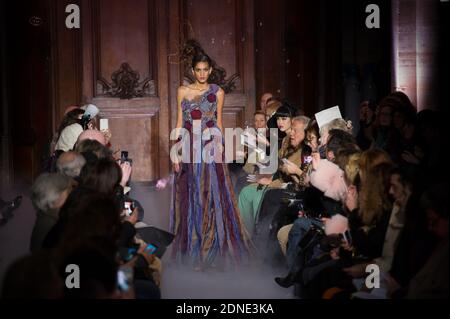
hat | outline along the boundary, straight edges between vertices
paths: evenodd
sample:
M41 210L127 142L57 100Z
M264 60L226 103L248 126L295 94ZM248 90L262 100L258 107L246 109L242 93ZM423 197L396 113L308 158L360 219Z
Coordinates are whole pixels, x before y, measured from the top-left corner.
M90 119L94 118L99 112L99 110L96 106L92 104L88 104L88 105L83 106L80 108L85 110L84 116L89 116Z

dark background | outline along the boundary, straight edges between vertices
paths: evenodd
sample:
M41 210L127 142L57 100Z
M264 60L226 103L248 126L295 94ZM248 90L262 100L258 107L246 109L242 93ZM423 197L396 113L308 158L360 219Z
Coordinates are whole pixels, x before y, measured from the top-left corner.
M222 1L142 0L76 0L69 1L45 0L0 1L1 19L1 113L2 155L0 160L2 171L2 185L10 185L14 182L31 183L41 170L42 159L48 152L49 142L67 106L92 102L100 107L102 117L109 118L113 133L113 146L129 148L130 154L141 169L133 176L140 181L154 180L169 173L168 136L175 119L176 88L183 82L183 68L177 62L178 53L185 39L195 37L218 64L226 69L228 76L239 74L237 88L227 96L224 112L225 127L242 126L259 106L259 96L266 91L287 99L310 116L321 109L338 105L347 118L357 119L359 101L369 98L377 100L386 95L395 87L392 78L393 23L401 25L404 32L410 25L421 26L415 1L395 0L364 1L360 0L283 0L279 1L231 0ZM97 85L99 77L110 81L112 72L118 69L121 62L127 62L144 78L154 79L155 93L142 99L124 100L103 97ZM439 41L439 74L433 75L440 80L432 93L440 99L432 105L417 105L418 109L443 107L448 87L448 41ZM437 39L449 39L448 30L442 26L448 19L448 4L435 1L433 15L426 16L433 26L439 25ZM81 9L81 29L67 30L63 24L66 17L65 6L70 3L78 4ZM381 29L366 29L366 6L371 3L379 5L381 14ZM392 20L392 1L402 8L399 20Z

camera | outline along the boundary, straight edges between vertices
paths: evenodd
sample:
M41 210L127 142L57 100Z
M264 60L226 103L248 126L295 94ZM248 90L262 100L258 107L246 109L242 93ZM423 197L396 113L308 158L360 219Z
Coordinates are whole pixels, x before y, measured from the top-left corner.
M128 158L128 157L129 152L127 151L122 151L121 154L121 160L120 158L121 163L128 162L132 167L132 159Z
M324 230L320 227L314 224L311 224L307 231L303 236L300 241L298 245L302 250L305 250L312 245L322 238L324 236L325 236Z
M320 247L322 251L329 252L333 249L340 247L342 243L343 238L343 234L330 234L332 235L327 235L322 238L320 242Z

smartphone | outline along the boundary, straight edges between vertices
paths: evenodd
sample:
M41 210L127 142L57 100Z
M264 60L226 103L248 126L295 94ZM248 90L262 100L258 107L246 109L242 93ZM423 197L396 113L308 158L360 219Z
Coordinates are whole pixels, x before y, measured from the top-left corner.
M135 207L134 208L134 203L131 201L125 201L124 204L124 209L125 213L127 216L131 216L133 212Z
M109 126L108 119L100 119L100 130L108 130L109 128Z
M134 275L133 270L133 268L125 266L121 266L118 270L117 275L117 285L120 291L124 292L128 292L130 290L133 280Z
M133 161L132 160L132 159L127 156L129 156L129 152L127 151L121 151L121 160L120 158L121 163L126 162L127 162L132 166Z
M146 248L145 247L145 251L149 253L150 254L154 254L156 252L157 248L157 246L153 244L148 244Z
M352 238L349 230L346 230L343 234L343 238L347 243L350 247L352 244Z

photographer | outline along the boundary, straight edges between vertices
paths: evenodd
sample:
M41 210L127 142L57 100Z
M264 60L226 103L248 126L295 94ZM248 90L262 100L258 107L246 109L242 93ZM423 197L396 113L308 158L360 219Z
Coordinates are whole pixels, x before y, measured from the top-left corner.
M81 133L85 130L94 128L94 124L95 118L99 112L98 108L94 105L90 104L84 107L84 112L83 108L74 110L68 113L64 119L60 127L57 141L55 146L55 150L58 151L66 152L73 149Z

